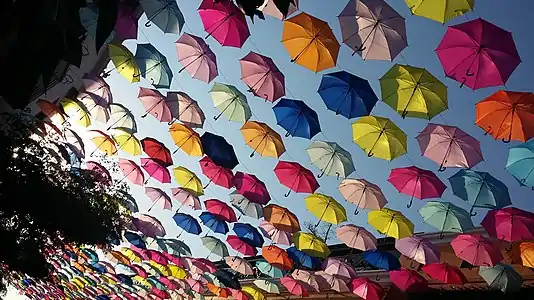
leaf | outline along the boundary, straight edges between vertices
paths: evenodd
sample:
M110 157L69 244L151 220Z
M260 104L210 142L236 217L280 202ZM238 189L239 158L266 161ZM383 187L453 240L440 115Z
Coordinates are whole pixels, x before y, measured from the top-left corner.
M95 3L98 7L98 11L99 13L97 23L97 28L96 33L95 44L97 51L104 45L106 41L109 37L114 29L117 18L119 0L101 0Z

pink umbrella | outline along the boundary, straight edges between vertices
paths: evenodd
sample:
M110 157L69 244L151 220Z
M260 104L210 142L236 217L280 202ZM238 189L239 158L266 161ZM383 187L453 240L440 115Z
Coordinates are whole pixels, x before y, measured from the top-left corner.
M341 226L336 229L336 235L338 239L349 247L363 251L372 250L377 249L377 241L373 234L366 230L365 228L350 224Z
M146 270L142 267L136 264L130 264L129 267L134 270L137 274L137 276L139 276L143 278L147 278L148 276L148 274Z
M237 236L233 235L229 235L226 240L229 245L236 251L246 256L253 256L257 255L257 250L256 248L249 245L241 240Z
M171 188L172 197L181 203L181 204L177 210L178 211L180 210L183 205L185 205L195 210L199 210L203 208L202 207L199 198L192 192L182 188Z
M298 193L313 193L319 188L319 184L315 178L312 172L296 162L291 162L279 161L274 170L277 177L281 184L282 184L290 189L285 195L287 198L292 190Z
M513 242L529 240L534 240L534 213L511 207L489 211L481 223L481 224L490 236L509 242Z
M193 78L198 79L207 83L211 82L218 74L216 59L216 55L212 52L210 48L202 38L185 33L176 41L176 48L178 55L178 59L183 67L178 71L181 72L185 69Z
M189 285L193 291L200 294L204 293L206 290L206 289L202 282L198 280L196 280L192 278L187 278L186 280Z
M150 261L152 261L161 265L168 265L168 261L166 257L160 252L155 250L149 249L148 249L144 251Z
M220 0L216 1L210 0L203 0L198 10L202 22L205 30L208 34L207 37L212 36L223 46L225 46L241 48L250 35L250 34L244 13L230 0Z
M246 275L254 275L254 272L251 265L244 259L236 256L228 256L224 258L224 259L227 265L233 270L241 274Z
M215 184L229 189L234 186L233 181L234 174L233 174L232 170L222 167L216 164L207 156L204 156L199 162L201 169L203 174L211 180L208 183L204 188L207 188L212 181Z
M248 300L249 298L245 293L240 290L232 289L230 288L226 288L229 290L230 290L232 298L236 300Z
M199 107L198 102L193 99L187 94L184 92L167 92L167 102L177 106L177 116L174 116L186 126L192 128L202 128L205 120L205 115L201 108ZM172 113L176 113L173 110Z
M419 168L415 166L399 168L392 169L388 181L401 193L412 196L407 207L411 207L414 197L422 200L430 198L440 198L446 188L446 186L433 172Z
M438 56L447 76L470 87L475 90L486 87L504 85L521 61L518 53L511 33L491 23L479 18L471 21L449 27L445 35L436 50Z
M113 102L113 97L109 86L101 76L95 75L86 75L82 79L83 84L85 90L77 97L82 101L84 97L88 97L94 100L96 104L106 107L109 103Z
M470 168L484 160L480 146L480 142L457 127L430 123L426 127L417 137L420 149L423 155L437 163L440 164L439 171L444 171L447 167Z
M391 281L401 290L405 292L418 292L426 290L428 287L428 281L416 271L403 268L400 270L395 270L389 271L389 276Z
M119 2L117 17L115 24L114 31L117 37L120 37L120 39L137 39L138 23L138 16L141 16L136 11L135 6L127 5L123 2Z
M280 9L275 2L277 1L275 0L267 0L264 7L259 9L265 14L270 15L281 20L285 19L288 16L292 14L298 10L298 6L299 0L287 1L287 5L284 3L281 5L286 5L284 8L288 7L287 8L287 12L285 9L283 10Z
M204 202L207 211L218 216L221 220L232 223L232 222L236 222L237 220L234 210L229 206L225 203L219 200L215 199L209 199Z
M395 240L395 247L400 253L409 258L421 264L426 264L439 263L440 259L440 251L438 247L427 240L416 236L407 237L405 238ZM416 268L415 267L412 261L412 268Z
M102 184L107 185L111 185L112 181L111 176L109 172L105 167L98 163L93 161L88 161L87 163L86 161L86 166L87 170L91 171L92 175Z
M457 257L460 258L474 266L493 266L504 259L498 246L494 243L478 234L460 234L450 243Z
M141 118L145 118L149 113L160 122L171 122L174 118L173 112L178 111L177 102L172 101L168 101L158 90L140 87L138 98L141 102L146 112Z
M164 209L171 210L172 208L172 203L170 198L165 192L158 188L150 187L145 187L145 193L153 203L151 207L150 207L148 211L150 211L155 205L159 203L163 208Z
M151 177L162 183L171 183L171 177L169 172L167 168L158 160L150 158L141 158L141 163L143 168L149 175L149 176L144 183L146 184Z
M307 284L310 290L320 291L320 289L318 281L316 278L315 274L311 271L296 269L291 273L291 277L304 283Z
M357 207L354 213L356 215L359 213L358 208L367 209L377 210L383 207L388 203L380 187L364 179L344 179L339 186L338 189L343 196L347 201L352 203L356 205Z
M309 294L303 283L291 277L287 276L280 279L280 283L286 288L288 292L294 295L301 297L307 297L310 295Z
M319 272L316 272L316 278L320 281L325 283L326 285L325 289L328 290L332 290L341 293L350 292L350 290L345 281L340 277L336 275L332 275L327 273L323 271ZM321 286L321 290L323 289ZM321 278L320 280L318 279Z
M234 176L233 181L238 193L242 195L247 199L253 202L264 205L268 203L271 199L266 187L265 184L254 175L241 172L237 172Z
M251 92L256 96L273 102L285 95L285 77L270 58L251 51L244 57L240 60L241 70L241 78L249 88L249 92Z
M157 279L163 284L165 285L167 289L172 290L176 290L180 288L180 286L178 282L174 280L170 279L166 277L161 276L161 277Z
M274 243L279 244L286 245L288 246L292 244L292 235L290 232L286 232L278 229L272 224L268 221L262 220L260 223L259 227L262 232L264 236L272 240Z
M121 181L125 179L127 179L134 184L139 185L143 185L144 183L145 177L144 179L144 174L141 169L134 161L125 159L119 158L118 163L118 165L124 177Z
M350 290L356 295L366 300L381 300L385 294L383 288L378 284L366 278L361 277L352 280L350 284Z
M346 263L338 259L334 258L328 258L324 260L321 266L325 273L338 276L339 278L343 279L347 282L356 277L357 276L356 272L353 267Z
M137 216L132 218L132 222L136 229L145 235L153 238L157 236L161 237L166 235L166 232L163 226L159 220L149 215L144 214L140 214Z

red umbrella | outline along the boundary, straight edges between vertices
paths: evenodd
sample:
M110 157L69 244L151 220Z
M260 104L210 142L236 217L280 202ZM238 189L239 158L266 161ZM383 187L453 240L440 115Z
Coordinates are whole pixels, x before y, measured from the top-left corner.
M414 197L422 200L430 198L440 198L447 186L431 171L422 169L415 166L399 168L392 169L388 181L401 193L411 196L410 203L406 206L410 209Z
M146 113L140 117L144 118L149 114L155 117L158 121L163 122L172 122L175 116L174 115L178 110L178 102L174 100L170 101L157 90L140 87L138 98L142 103L146 111Z
M152 211L150 210L159 202L163 209L171 210L172 208L172 203L170 198L165 192L158 188L150 187L145 187L145 193L153 203L151 207L150 207L148 211Z
M209 199L204 202L206 207L207 211L220 217L223 221L230 222L237 222L237 218L233 209L225 203L219 200L213 199Z
M152 288L151 292L159 299L169 299L170 297L170 296L166 291L158 289L159 288L153 287Z
M446 263L436 263L432 264L424 265L421 267L422 271L434 279L447 284L461 285L466 284L467 280L465 276L459 268L450 265Z
M171 177L169 172L163 162L157 159L143 158L142 157L141 162L143 168L149 175L149 176L144 183L148 183L149 179L153 178L157 180L162 183L171 183Z
M460 258L474 266L493 266L504 259L499 248L496 244L478 234L462 234L457 236L451 243L451 245L457 257Z
M203 174L211 180L208 183L204 188L207 188L212 181L215 184L229 189L229 188L233 187L233 178L234 176L232 170L222 167L214 163L209 157L205 156L199 162L201 169Z
M155 139L147 137L141 140L142 147L144 152L151 158L160 160L166 166L164 167L172 166L173 162L171 154L168 148L164 144L160 142Z
M145 250L145 254L148 256L149 260L159 264L162 265L167 265L168 263L168 261L166 257L160 252L155 250L150 249L146 249L148 250Z
M511 242L530 240L534 240L534 213L529 212L512 207L489 211L481 223L481 224L490 236L506 241Z
M390 280L401 290L405 292L418 292L426 290L428 287L428 281L424 277L420 275L417 271L403 268L400 270L395 270L389 271Z
M274 171L281 184L282 184L290 189L285 195L287 198L290 194L292 190L298 193L313 193L319 188L319 184L315 178L312 172L296 162L279 161L274 170Z
M246 256L253 256L257 255L257 249L254 247L249 245L241 240L238 236L234 235L229 235L226 240L229 245L236 251Z
M254 175L241 172L237 172L233 178L233 182L236 188L238 193L242 195L249 200L256 203L264 205L268 203L271 199L266 187L265 184Z
M288 292L294 295L301 297L308 297L309 295L308 291L303 283L289 276L287 276L280 279L280 283L288 290Z
M198 10L202 22L205 30L208 34L207 37L212 36L223 46L225 46L241 48L250 35L247 23L244 15L238 7L230 0L220 0L216 1L212 0L203 0Z
M366 278L361 277L353 279L350 283L350 290L356 295L366 300L381 300L385 295L384 291L380 285Z
M144 181L145 181L144 174L141 169L134 161L125 159L119 158L118 163L118 165L121 171L124 176L125 177L118 182L122 182L122 180L127 179L134 184L139 185L143 185Z

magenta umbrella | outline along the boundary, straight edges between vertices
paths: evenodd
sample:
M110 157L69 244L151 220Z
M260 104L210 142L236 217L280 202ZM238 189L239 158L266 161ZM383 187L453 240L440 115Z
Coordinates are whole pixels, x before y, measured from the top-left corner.
M365 228L350 224L349 224L338 227L336 230L336 235L338 239L349 247L355 249L361 250L362 251L373 250L377 249L377 241L373 234L366 230Z
M306 284L289 276L285 276L280 279L280 283L285 287L290 294L301 297L308 297L309 295L308 291L306 288Z
M319 184L311 171L305 168L297 162L293 162L279 161L274 170L277 177L281 184L282 184L290 189L284 196L288 197L292 190L298 193L313 193L319 188Z
M104 185L111 185L112 181L111 176L109 172L105 167L98 163L93 161L89 161L87 162L86 163L86 167L98 181L99 182Z
M534 240L534 213L512 207L508 207L497 210L490 210L484 218L481 224L490 236L509 242L513 242L529 240Z
M252 51L240 60L241 70L241 78L249 88L248 92L252 92L256 96L267 100L273 102L285 95L285 78L271 58L262 55Z
M239 238L238 236L234 235L229 235L226 240L227 242L232 248L233 249L239 253L243 254L245 256L254 256L257 254L257 250L255 247L251 246L240 239Z
M214 37L222 46L241 48L250 35L250 34L244 13L230 0L220 0L216 1L210 0L203 0L198 10L202 22L205 30L208 34L206 38L210 36Z
M177 212L180 210L183 205L185 205L193 209L194 210L198 210L202 209L201 204L199 199L195 194L195 193L186 189L182 188L171 188L171 192L174 199L181 203L181 204L177 210Z
M358 296L366 300L380 300L384 298L385 293L383 289L379 284L368 279L369 278L360 277L352 280L350 284L350 288L353 293Z
M178 56L178 61L184 66L179 71L179 73L185 70L194 78L209 83L218 75L218 70L216 60L216 55L212 52L210 48L202 38L190 34L184 33L176 42L176 48Z
M137 216L132 218L132 223L136 229L145 235L153 238L158 236L162 237L166 235L166 231L160 221L154 217L144 214L140 214Z
M430 123L426 127L417 137L420 148L423 155L441 165L438 171L444 171L447 167L470 168L484 160L480 146L480 142L457 127Z
M234 175L232 170L223 167L218 165L214 162L207 156L204 156L199 162L201 169L203 174L211 180L208 183L204 188L207 188L211 182L217 185L227 188L233 187L233 179Z
M447 76L461 83L468 86L474 90L487 87L504 85L512 73L521 61L518 53L511 33L491 23L479 18L471 21L449 27L442 40L436 50L436 52Z
M140 87L138 98L144 106L146 113L140 117L145 118L149 114L155 117L158 121L163 122L171 122L174 118L174 112L178 111L178 101L168 101L166 97L161 94L158 90Z
M145 193L152 202L153 203L151 207L150 207L148 211L152 211L151 210L155 205L159 203L162 207L164 209L171 210L172 208L172 203L170 198L165 192L158 188L150 187L145 187Z
M171 183L171 177L169 172L167 168L162 164L160 160L149 158L141 158L141 163L144 170L149 174L149 178L146 178L145 185L151 177L162 183Z
M116 35L122 39L137 39L138 25L138 20L140 15L136 11L135 6L127 5L123 2L119 2L117 17L115 24L114 30Z
M438 247L427 240L416 236L409 237L403 238L395 240L395 247L400 253L409 258L413 260L411 267L414 268L413 261L415 261L421 264L431 264L440 262L440 251Z
M388 181L401 193L411 196L410 203L406 206L410 209L414 197L419 199L440 198L446 188L446 186L433 172L419 168L415 166L410 167L398 168L392 169Z
M418 292L426 290L428 287L428 281L416 271L403 268L399 270L395 270L389 271L389 277L393 284L398 287L401 291L408 292Z
M338 259L334 258L328 258L324 260L321 266L325 273L332 275L335 275L344 280L348 282L352 279L357 277L356 270L348 264Z
M260 180L254 175L241 172L237 172L234 176L233 181L238 193L242 195L247 199L253 202L263 205L267 204L271 199L270 195L264 183Z
M142 170L134 161L125 159L119 158L118 163L118 165L121 171L124 176L124 178L120 180L120 182L125 179L127 179L131 182L136 185L143 185L145 180L143 171Z
M267 221L263 220L260 223L259 227L262 232L264 236L272 240L275 244L279 244L286 245L288 246L292 244L292 234L289 232L284 231L277 229L274 225Z
M487 266L491 267L503 260L503 257L498 246L494 243L478 234L460 234L450 243L457 257L460 258L474 266Z

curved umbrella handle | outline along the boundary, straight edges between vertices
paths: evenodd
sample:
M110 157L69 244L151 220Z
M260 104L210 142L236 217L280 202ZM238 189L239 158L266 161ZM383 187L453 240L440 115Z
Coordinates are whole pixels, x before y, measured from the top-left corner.
M477 214L477 212L471 212L470 215L472 217L476 216Z
M410 200L410 201L407 205L406 207L409 208L412 206L413 202L413 196Z
M285 192L284 197L289 197L289 196L291 193L291 189L286 193Z
M410 267L411 269L415 269L416 265L415 265L413 260L411 260Z
M367 153L368 158L369 157L373 157L374 155L374 153L370 151Z
M441 165L438 170L438 172L443 172L448 168L441 166L443 165Z
M355 215L355 216L359 214L359 212L358 207L357 207L354 212L353 214Z
M323 171L316 177L318 178L322 178L324 175L325 174L325 170L321 170Z
M337 180L339 180L341 174L338 172L336 172L337 178L336 176Z
M506 143L510 143L511 141L511 133L507 139L502 139L502 142Z
M460 87L460 88L464 88L463 87L465 84L467 80L467 77L462 77L462 81Z
M291 135L289 131L287 133L286 131L285 137L289 137Z
M143 25L146 27L151 27L151 21L150 20L148 21Z
M146 118L148 114L149 113L145 113L145 114L140 117L142 118Z
M404 119L407 117L408 111L404 110L401 115L401 118Z
M440 241L441 240L444 238L444 234L443 231L441 231L439 237Z
M249 156L250 158L254 157L255 153L255 151L253 151Z
M468 69L466 72L466 76L471 77L475 75L475 72L472 72Z
M376 281L380 281L380 277L378 273L375 278Z

